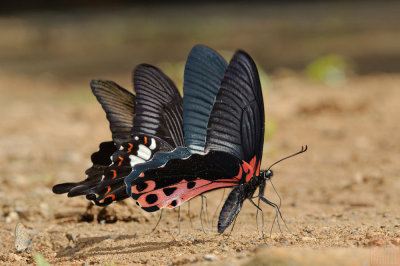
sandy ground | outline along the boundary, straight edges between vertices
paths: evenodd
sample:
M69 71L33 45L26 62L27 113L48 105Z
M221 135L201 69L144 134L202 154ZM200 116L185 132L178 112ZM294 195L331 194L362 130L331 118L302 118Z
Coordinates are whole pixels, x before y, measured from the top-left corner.
M307 143L309 152L274 166L275 175L273 181L283 201L281 210L291 233L282 226L282 234L276 226L270 231L275 215L273 208L264 206L266 240L262 239L256 225L256 209L246 202L230 236L216 234L216 212L223 196L223 190L207 194L208 218L205 212L200 216L201 198L191 200L189 217L188 203L181 208L181 226L179 234L178 210L166 211L157 229L152 232L160 213L149 214L138 208L131 199L105 208L91 207L84 198L71 198L52 194L51 188L55 183L83 179L84 171L90 164L89 155L96 150L99 142L110 138L105 115L90 92L87 79L62 83L49 79L34 79L1 75L0 119L0 161L0 263L9 265L35 263L34 255L40 252L49 263L56 265L124 264L175 265L194 263L201 264L298 265L382 265L383 259L400 264L400 164L400 137L398 124L400 112L400 75L380 75L351 78L345 85L335 88L308 81L295 75L272 76L270 88L264 92L267 127L275 124L276 131L265 143L262 167L266 168L274 161L299 149ZM18 220L24 224L34 239L29 252L17 253L14 248L14 229ZM278 197L269 185L267 197L277 203Z

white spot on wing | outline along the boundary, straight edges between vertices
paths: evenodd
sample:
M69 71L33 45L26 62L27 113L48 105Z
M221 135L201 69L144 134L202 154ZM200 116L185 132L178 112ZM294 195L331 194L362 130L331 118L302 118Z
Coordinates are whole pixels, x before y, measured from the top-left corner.
M136 165L136 164L145 162L145 160L141 158L134 155L131 155L129 156L130 162L131 167L135 167L133 166Z
M134 138L136 141L140 139L138 138L140 137L136 136Z
M151 137L151 144L149 148L152 150L154 150L156 147L156 142L153 137L152 139Z
M139 144L139 150L138 148L137 154L139 157L144 159L145 160L149 160L151 157L152 153L150 149L144 145L143 144Z

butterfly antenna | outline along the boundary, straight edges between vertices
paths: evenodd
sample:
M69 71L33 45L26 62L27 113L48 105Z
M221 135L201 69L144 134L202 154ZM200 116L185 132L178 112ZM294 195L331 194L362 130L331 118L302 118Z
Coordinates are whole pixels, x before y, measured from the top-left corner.
M159 218L156 224L152 230L151 233L153 233L158 226L162 218L163 213L163 209L161 209Z
M225 188L223 189L223 193L221 199L222 200L220 200L218 205L214 212L212 219L212 227L214 227L214 224L213 223L217 214L217 212L221 205L224 198L225 192Z
M270 166L267 170L270 170L272 166L273 166L278 163L282 161L290 158L305 152L305 150L306 152L308 148L307 144L304 148L304 146L301 147L301 150L293 154L283 158L275 162L271 165Z

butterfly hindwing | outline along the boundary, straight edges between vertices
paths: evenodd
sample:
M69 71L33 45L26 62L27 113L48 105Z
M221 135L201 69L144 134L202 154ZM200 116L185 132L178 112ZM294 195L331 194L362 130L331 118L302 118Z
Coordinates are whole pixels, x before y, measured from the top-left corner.
M101 181L104 171L112 162L110 158L117 148L112 140L107 142L102 142L99 147L99 150L91 155L91 160L93 164L90 168L85 171L87 178L80 182L73 183L73 182L60 184L53 186L53 192L57 194L61 194L69 192L73 189L80 187L80 188L85 187L92 186L96 184ZM86 194L82 192L76 195L82 195Z
M240 160L225 152L214 151L204 155L194 154L187 158L183 159L171 159L162 167L145 171L138 178L133 181L131 189L132 196L140 205L145 211L155 211L164 207L173 208L179 206L185 202L205 192L220 188L236 186L241 183L242 173L240 166Z
M227 64L225 60L215 51L205 46L197 45L190 51L185 67L183 93L184 91L183 104L183 124L186 144L191 153L203 153L206 139L207 129L207 125L212 107L221 84L222 79L226 70Z

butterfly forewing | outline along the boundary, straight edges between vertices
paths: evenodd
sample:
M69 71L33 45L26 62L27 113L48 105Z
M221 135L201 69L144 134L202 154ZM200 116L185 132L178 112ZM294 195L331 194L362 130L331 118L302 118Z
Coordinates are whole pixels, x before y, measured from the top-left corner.
M183 114L183 123L186 145L191 153L203 153L207 131L207 125L212 107L221 84L222 79L226 70L227 64L225 60L215 51L205 46L197 45L190 51L185 67L183 93L184 91L183 104L184 111Z
M182 99L174 83L163 73L158 68L145 64L141 64L134 70L133 81L136 93L136 105L133 130L133 134L151 136L155 136L170 146L170 150L178 146L185 146L182 125Z
M107 118L110 124L113 139L115 143L122 142L119 140L126 140L130 138L133 122L135 106L135 96L131 93L112 81L104 80L92 80L90 85L94 94L106 113Z
M225 202L221 210L218 223L218 232L221 233L230 225L238 214L248 193L252 194L255 190L255 186L251 185L251 189L247 189L248 185L252 178L259 175L261 161L263 148L264 126L264 108L262 92L257 69L255 64L249 55L242 51L238 51L231 60L226 73L209 121L206 148L206 150L222 150L233 154L242 160L242 169L246 168L246 175L244 178L246 182L232 191Z
M206 151L217 150L228 152L249 163L256 155L257 162L261 161L263 147L264 127L264 108L260 82L258 72L255 64L249 55L242 51L238 51L234 55L229 64L223 80L209 119L206 146Z

